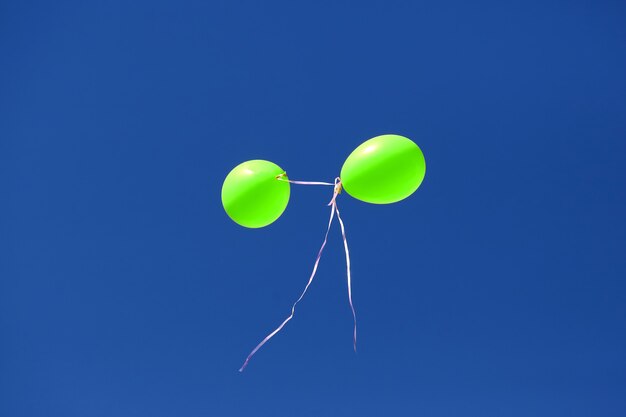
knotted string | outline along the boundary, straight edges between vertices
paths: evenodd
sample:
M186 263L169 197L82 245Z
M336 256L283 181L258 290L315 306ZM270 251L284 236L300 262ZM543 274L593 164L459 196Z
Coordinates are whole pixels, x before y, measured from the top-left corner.
M353 346L356 353L356 339L357 335L356 324L356 315L352 300L350 264L349 253L344 224L340 216L336 201L337 196L341 193L342 189L341 181L339 177L335 178L334 183L301 181L297 181L286 179L286 174L282 173L275 178L280 181L286 181L290 183L302 185L320 185L333 186L334 190L332 199L327 205L332 207L327 228L323 242L319 250L312 272L306 285L302 293L292 306L290 315L273 331L269 334L252 350L239 370L240 373L246 368L253 355L267 342L283 328L293 317L295 313L295 307L303 298L314 279L324 249L326 245L330 228L336 212L340 225L345 250L347 274L348 298L354 321L353 340Z

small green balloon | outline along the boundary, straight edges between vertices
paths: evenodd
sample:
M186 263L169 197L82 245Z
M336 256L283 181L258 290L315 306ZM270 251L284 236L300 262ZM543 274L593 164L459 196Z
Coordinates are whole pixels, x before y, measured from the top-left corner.
M403 136L387 134L375 137L366 141L355 149L347 158L342 168L340 176L343 187L348 194L355 198L369 203L380 204L387 204L402 200L415 192L420 185L425 175L426 164L423 154L419 147L411 140Z
M259 228L269 225L279 218L284 211L288 203L290 195L290 185L286 180L286 174L281 181L275 177L285 173L283 169L271 162L263 160L251 160L240 164L229 173L224 181L221 194L223 206L229 217L239 225L250 228Z

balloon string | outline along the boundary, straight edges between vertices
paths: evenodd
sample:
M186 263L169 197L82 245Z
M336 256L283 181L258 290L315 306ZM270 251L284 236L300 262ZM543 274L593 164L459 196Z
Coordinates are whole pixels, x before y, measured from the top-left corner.
M300 296L292 306L290 315L273 331L268 335L252 350L239 370L239 372L243 372L252 357L260 348L283 328L293 317L295 313L295 306L299 303L306 293L312 282L317 271L323 250L326 245L329 232L335 212L334 208L331 212L330 217L325 235L324 240L319 250L312 272L304 289ZM278 175L277 179L283 180Z
M334 183L295 181L283 179L287 175L284 173L276 177L279 180L302 185L329 185L334 186L334 191L332 199L328 204L331 208L331 212L324 240L319 250L312 272L306 285L302 293L292 306L290 315L273 331L269 334L252 350L239 370L240 373L246 368L254 354L286 325L294 316L296 306L303 298L314 279L324 249L326 245L330 229L336 211L339 220L344 244L346 258L347 272L347 278L349 302L352 312L354 321L353 342L355 352L356 350L356 338L357 334L356 325L356 315L352 300L350 261L348 248L344 224L342 220L337 206L336 199L342 188L340 178L336 178Z
M277 180L302 185L320 185L333 186L336 184L325 182L320 182L300 181L296 181L284 178L286 177L286 173L282 173L277 176L276 177Z
M352 312L354 324L353 333L353 348L356 353L357 339L357 327L356 314L352 298L351 278L350 263L350 259L347 241L344 224L341 218L339 210L335 201L334 206L340 224L343 240L345 252L347 272L347 280L348 298L350 307Z

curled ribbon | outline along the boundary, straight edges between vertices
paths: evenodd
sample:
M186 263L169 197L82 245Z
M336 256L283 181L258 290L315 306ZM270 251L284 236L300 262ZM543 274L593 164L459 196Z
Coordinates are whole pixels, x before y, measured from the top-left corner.
M293 184L306 185L320 185L333 186L334 192L332 198L328 204L331 208L330 216L327 228L323 242L319 250L312 272L306 285L302 293L292 306L290 315L273 331L269 334L252 350L239 370L240 373L245 369L253 356L258 350L284 327L294 316L296 306L303 298L314 279L322 254L327 242L328 236L335 212L339 221L342 235L345 252L347 272L347 276L348 298L353 317L354 324L353 337L353 347L356 353L357 330L356 315L352 299L350 263L349 251L345 231L345 227L340 215L336 200L342 189L341 180L338 176L333 183L321 182L296 181L285 179L286 174L284 173L277 176L276 179L282 181L286 181Z

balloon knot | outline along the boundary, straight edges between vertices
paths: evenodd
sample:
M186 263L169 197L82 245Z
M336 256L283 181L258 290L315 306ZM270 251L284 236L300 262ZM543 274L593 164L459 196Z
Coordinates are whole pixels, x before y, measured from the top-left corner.
M340 194L341 193L343 188L342 185L341 180L338 176L335 180L335 186L334 191L336 194Z

